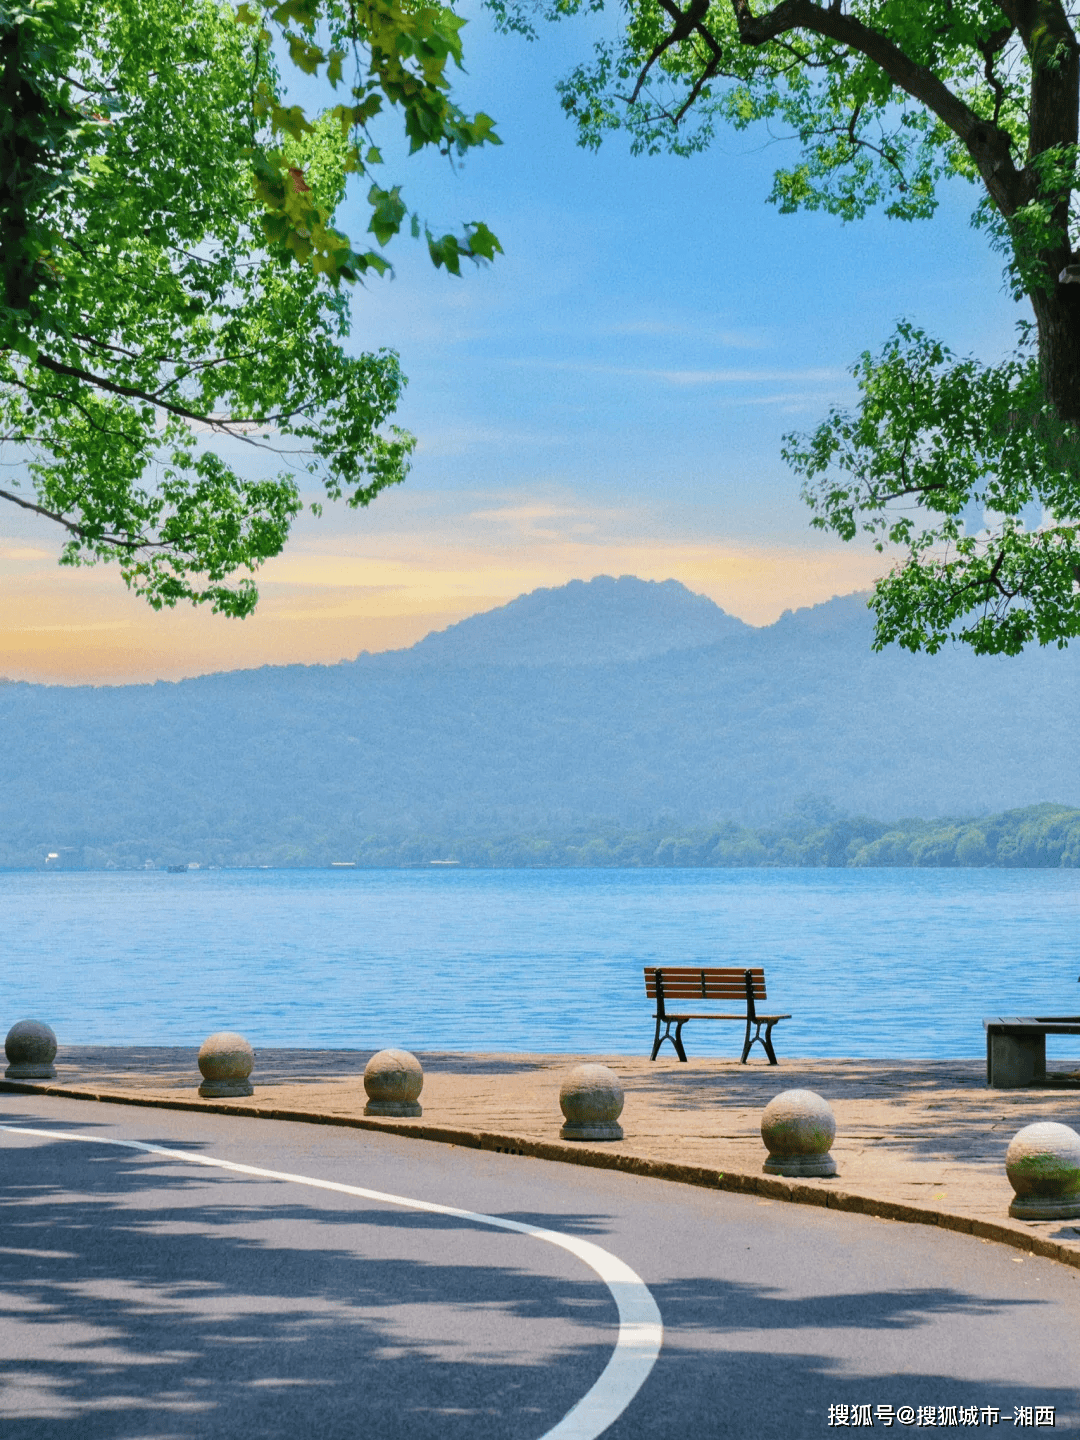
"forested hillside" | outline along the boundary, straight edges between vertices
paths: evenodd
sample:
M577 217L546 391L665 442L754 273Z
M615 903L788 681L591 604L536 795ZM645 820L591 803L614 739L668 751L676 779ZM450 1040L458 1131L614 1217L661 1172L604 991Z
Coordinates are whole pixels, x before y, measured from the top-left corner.
M489 840L423 836L396 843L368 840L357 852L357 864L372 866L424 865L451 859L461 865L481 867L695 867L714 868L777 867L926 867L1075 868L1080 866L1080 809L1046 803L984 818L930 821L916 819L887 823L863 817L827 816L828 807L808 804L774 824L757 828L730 823L691 832L624 832L566 837L504 836Z
M673 582L650 584L627 577L540 591L399 652L360 656L353 663L229 672L176 683L96 688L0 684L0 714L8 740L0 764L0 864L74 865L402 863L457 857L465 863L926 863L933 852L966 863L1004 863L1012 831L940 822L938 817L994 815L1044 802L1080 806L1080 755L1076 742L1080 664L1068 649L985 660L954 651L932 657L870 651L871 626L862 596L844 597L754 630ZM1072 855L1072 841L1052 839L1045 855ZM816 845L842 860L807 859ZM807 829L807 795L819 819ZM894 821L923 816L926 828Z

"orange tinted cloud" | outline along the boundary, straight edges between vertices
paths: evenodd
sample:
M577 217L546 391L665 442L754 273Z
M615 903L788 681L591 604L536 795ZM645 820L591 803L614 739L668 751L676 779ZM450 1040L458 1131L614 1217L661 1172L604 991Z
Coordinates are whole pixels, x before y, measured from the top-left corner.
M217 670L289 663L333 663L361 652L403 647L466 616L506 603L522 592L604 574L678 580L754 625L771 623L783 611L867 587L883 567L882 557L808 537L806 544L757 544L662 530L648 511L578 506L570 501L489 495L448 499L417 497L359 515L338 511L320 523L303 520L287 553L265 566L258 579L261 601L255 616L238 622L187 607L157 614L126 591L114 568L58 569L48 534L38 540L0 540L0 673L11 678L64 683L109 683L170 679Z

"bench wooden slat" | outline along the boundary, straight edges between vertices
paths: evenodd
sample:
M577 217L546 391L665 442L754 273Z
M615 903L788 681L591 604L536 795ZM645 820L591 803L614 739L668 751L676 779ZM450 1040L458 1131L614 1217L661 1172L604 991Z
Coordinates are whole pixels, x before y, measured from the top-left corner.
M723 998L745 999L746 991L745 983L738 986L704 986L674 985L664 981L663 992L666 998L689 997L725 999ZM753 986L755 998L766 998L763 986ZM656 994L655 984L647 988L650 998Z
M666 999L689 998L744 1001L746 997L746 988L744 984L738 987L709 987L671 986L665 983L663 987L663 993ZM768 998L764 986L752 986L755 1000L760 1001ZM654 998L658 991L655 986L646 987L648 998Z
M696 986L700 988L703 984L710 986L745 986L744 974L732 975L710 975L705 971L690 975L670 976L664 975L665 988L676 986ZM764 976L751 974L751 982L756 985L764 984Z
M645 972L654 974L658 971L674 979L700 977L703 973L706 977L723 978L742 977L748 969L753 977L760 978L764 975L763 967L717 967L697 966L691 967L645 966Z
M654 976L658 969L664 975L665 983L701 983L702 977L709 983L730 983L736 981L742 983L747 968L749 969L753 980L758 983L764 980L764 971L760 968L743 967L742 969L719 969L703 967L674 970L662 966L647 968L645 974Z

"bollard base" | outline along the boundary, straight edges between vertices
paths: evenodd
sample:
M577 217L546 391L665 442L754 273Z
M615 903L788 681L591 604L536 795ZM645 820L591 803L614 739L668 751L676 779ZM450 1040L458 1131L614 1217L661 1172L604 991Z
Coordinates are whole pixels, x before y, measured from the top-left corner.
M52 1079L56 1078L56 1071L54 1066L47 1064L12 1064L5 1069L5 1078L11 1080L23 1080Z
M254 1092L254 1088L250 1082L245 1079L233 1079L231 1080L204 1080L198 1089L198 1094L204 1098L238 1098L251 1096Z
M568 1122L561 1127L559 1134L561 1139L576 1141L607 1141L624 1139L624 1131L618 1123L584 1123L572 1124Z
M422 1107L418 1102L379 1100L368 1100L363 1113L368 1116L407 1117L418 1117L422 1115Z
M765 1173L787 1177L809 1177L828 1178L835 1177L838 1173L836 1162L830 1152L815 1155L771 1156L764 1162L762 1169Z
M1080 1218L1080 1192L1055 1198L1047 1197L1016 1197L1010 1205L1008 1213L1011 1217L1026 1220L1047 1220Z

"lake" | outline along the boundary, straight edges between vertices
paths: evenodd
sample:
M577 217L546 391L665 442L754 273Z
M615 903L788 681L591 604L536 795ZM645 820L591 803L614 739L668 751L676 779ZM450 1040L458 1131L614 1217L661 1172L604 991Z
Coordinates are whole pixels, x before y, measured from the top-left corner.
M238 1029L259 1046L611 1053L648 1053L653 1028L641 972L645 963L765 965L771 1007L794 1012L774 1033L779 1055L956 1058L984 1054L983 1015L1002 1013L1080 1014L1080 871L1074 870L276 870L1 873L0 1032L27 1015L51 1023L61 1043L195 1045L214 1029ZM698 1024L685 1030L690 1055L739 1055L741 1032L736 1024ZM1050 1037L1050 1059L1069 1058L1080 1046L1074 1037Z

